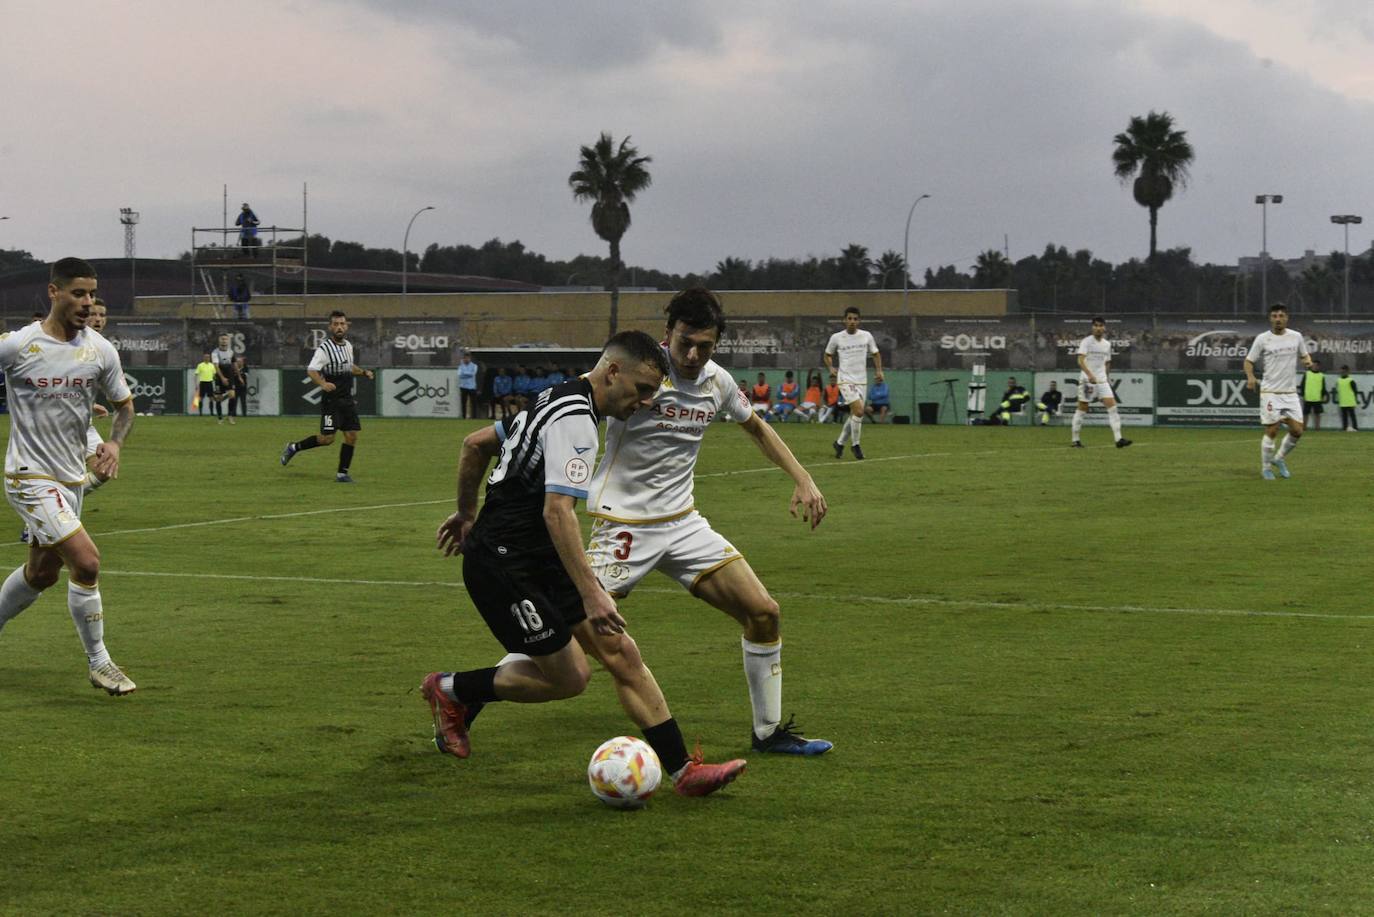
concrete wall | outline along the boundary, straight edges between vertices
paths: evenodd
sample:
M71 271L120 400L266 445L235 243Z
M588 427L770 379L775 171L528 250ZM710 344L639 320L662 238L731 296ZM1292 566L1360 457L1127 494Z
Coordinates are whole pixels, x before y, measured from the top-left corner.
M253 320L326 317L333 308L345 311L352 320L371 318L441 318L461 320L467 346L488 347L538 342L569 347L598 347L604 342L609 322L609 294L602 292L548 292L538 293L396 294L349 294L313 296L293 303L252 303ZM858 306L865 316L999 316L1016 311L1016 292L1003 290L943 291L914 290L909 292L868 290L864 291L731 291L721 293L728 315L779 316L804 315L840 315L848 305ZM639 329L657 335L663 328L663 310L672 294L668 292L625 292L620 295L620 329ZM217 318L213 306L184 297L140 297L135 304L135 316L143 318Z

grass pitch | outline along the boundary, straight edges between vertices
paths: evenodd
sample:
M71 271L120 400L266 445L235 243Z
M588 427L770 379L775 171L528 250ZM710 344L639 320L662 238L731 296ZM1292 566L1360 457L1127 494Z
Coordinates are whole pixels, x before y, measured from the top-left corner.
M865 428L866 462L831 458L832 425L778 427L828 496L832 513L814 534L786 514L790 485L734 427L710 430L697 484L698 506L747 556L783 606L784 708L836 750L811 761L751 755L737 624L656 576L621 605L689 740L699 737L709 757L749 756L749 773L718 796L691 801L662 790L645 811L621 813L597 804L585 785L586 758L605 737L632 731L603 672L578 699L541 706L494 705L480 718L466 763L434 753L418 682L427 671L488 665L502 654L465 598L457 561L438 557L432 532L451 507L458 441L474 424L367 420L354 465L355 487L333 484L336 446L277 465L281 444L311 432L310 419L253 418L232 428L193 418L139 418L120 479L88 499L84 517L102 550L108 646L140 687L123 700L92 691L59 587L0 633L0 912L7 913L585 913L1166 913L1363 912L1374 898L1370 646L1374 623L1362 558L1372 530L1365 436L1313 433L1291 457L1293 480L1260 481L1257 431L1133 429L1134 448L1114 450L1104 429L1085 430L1086 450L1068 450L1066 429ZM4 538L8 568L23 560L17 538Z

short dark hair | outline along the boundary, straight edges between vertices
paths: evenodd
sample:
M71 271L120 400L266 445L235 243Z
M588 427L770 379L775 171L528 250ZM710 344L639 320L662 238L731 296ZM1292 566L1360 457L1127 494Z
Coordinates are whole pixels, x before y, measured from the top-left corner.
M336 309L330 312L330 317L331 321L335 318L347 318L346 314L341 310Z
M636 331L622 331L611 337L603 348L603 356L614 350L633 360L654 366L664 377L669 374L669 364L661 346L654 338L644 332Z
M1287 305L1281 302L1276 302L1270 306L1268 311L1271 316L1274 312L1279 311L1288 312Z
M1091 317L1091 324L1106 324L1105 318L1099 315Z
M848 306L844 311L844 315L847 316L850 314L853 314L857 316L861 315L859 308L855 306Z
M77 278L97 278L96 270L90 263L82 259L74 257L65 257L53 263L50 270L50 283L60 288L64 288Z
M681 322L686 326L695 329L714 328L723 336L726 325L722 305L716 294L707 288L698 286L685 289L674 295L665 309L668 330L672 329L676 323Z
M93 296L92 299L92 305L106 306L106 302L99 296Z

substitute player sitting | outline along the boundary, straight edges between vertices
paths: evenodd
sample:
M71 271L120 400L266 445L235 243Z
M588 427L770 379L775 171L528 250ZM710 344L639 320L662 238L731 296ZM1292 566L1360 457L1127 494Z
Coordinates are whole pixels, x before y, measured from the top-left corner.
M52 265L48 290L51 307L46 318L0 338L0 370L7 376L11 424L5 463L5 496L31 533L27 562L7 576L0 588L0 630L57 582L62 566L68 569L67 606L87 654L90 685L116 696L131 693L137 686L112 660L103 640L104 613L98 582L101 554L81 523L82 487L87 478L86 449L94 399L101 390L115 409L110 440L97 445L92 470L108 478L117 476L121 449L134 421L133 401L117 352L109 342L86 328L97 283L94 267L79 258L63 258Z
M666 354L671 370L648 410L608 421L605 454L589 486L588 512L596 519L586 553L599 580L613 597L625 597L653 569L671 577L695 596L734 618L744 628L741 642L745 674L753 713L752 748L761 751L815 756L831 749L831 742L801 737L791 718L782 724L780 608L746 560L694 507L693 474L706 428L719 413L737 421L767 459L785 471L794 481L789 510L817 527L826 514L826 501L812 479L770 425L750 408L726 369L710 360L726 324L717 295L701 287L677 293L667 307Z
M1109 379L1112 351L1110 342L1105 339L1105 319L1099 316L1092 319L1090 335L1083 338L1077 351L1077 359L1080 370L1077 407L1072 422L1071 447L1082 448L1080 436L1084 420L1093 401L1100 401L1106 409L1116 448L1123 448L1131 445L1131 440L1122 437L1120 417L1112 386Z
M1271 306L1269 314L1271 330L1260 333L1254 340L1243 364L1248 390L1260 392L1260 422L1265 428L1261 441L1261 471L1263 479L1274 480L1275 470L1282 479L1291 477L1285 458L1297 445L1304 432L1303 407L1297 391L1296 367L1299 360L1309 369L1313 363L1302 334L1287 327L1288 311L1282 303ZM1287 426L1288 432L1276 450L1275 441L1280 425ZM1263 382L1258 384L1254 372L1256 362L1263 364Z

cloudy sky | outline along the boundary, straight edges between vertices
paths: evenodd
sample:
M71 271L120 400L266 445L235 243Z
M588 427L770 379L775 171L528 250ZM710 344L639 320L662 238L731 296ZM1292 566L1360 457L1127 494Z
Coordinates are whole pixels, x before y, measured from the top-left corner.
M514 238L555 259L605 250L566 187L580 147L604 129L652 156L653 185L638 201L623 249L627 262L675 271L709 271L721 258L828 255L851 243L901 251L908 207L925 192L910 230L913 273L940 262L968 266L979 251L1008 243L1013 259L1039 252L1050 241L1118 261L1147 252L1148 218L1110 171L1111 137L1151 108L1172 113L1198 151L1191 182L1160 214L1160 247L1191 246L1198 259L1229 264L1260 249L1259 192L1286 195L1268 214L1269 248L1278 257L1342 246L1330 214L1348 212L1371 217L1350 245L1362 251L1374 236L1374 5L1364 0L797 0L504 0L279 0L241 3L0 0L0 223L0 248L23 248L42 258L121 255L120 206L139 210L138 255L171 258L189 246L191 226L219 226L224 184L232 207L250 200L265 224L300 226L302 184L309 185L309 229L333 237L398 248L411 213L432 204L411 230L410 248Z

